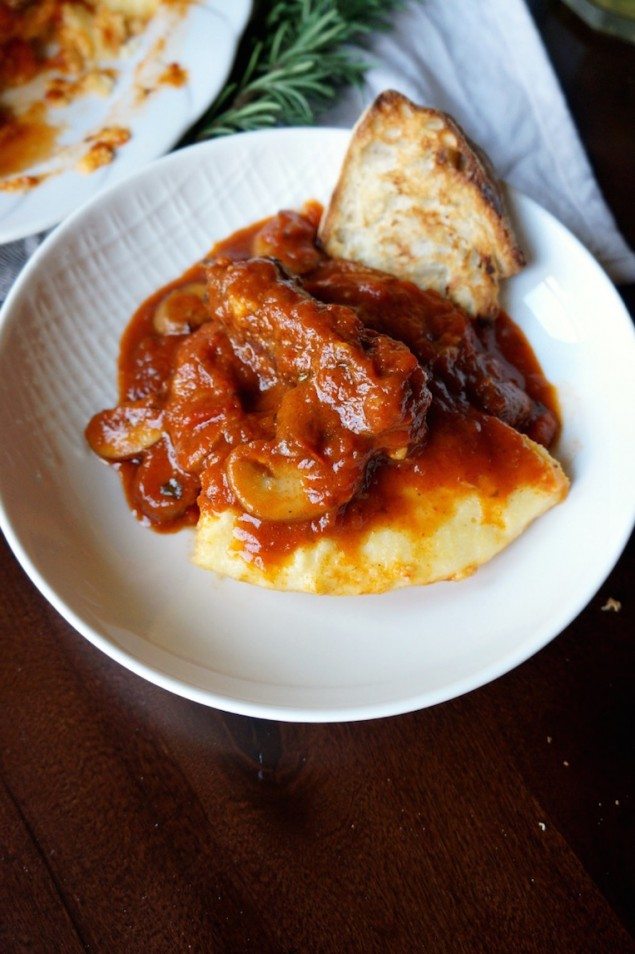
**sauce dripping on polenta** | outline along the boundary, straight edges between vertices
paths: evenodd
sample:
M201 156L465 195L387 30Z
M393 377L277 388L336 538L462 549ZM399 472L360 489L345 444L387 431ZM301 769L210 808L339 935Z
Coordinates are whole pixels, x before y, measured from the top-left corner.
M443 297L363 266L328 258L315 239L322 207L308 202L302 213L284 212L237 232L215 245L207 258L149 297L132 318L122 338L119 366L120 406L95 416L86 430L92 448L120 469L129 505L138 517L158 531L172 531L197 522L200 508L237 513L235 543L245 560L273 566L300 545L325 535L352 555L369 528L408 525L412 503L397 491L408 484L409 493L424 495L434 487L440 507L418 531L433 533L452 511L462 493L476 487L487 502L487 519L495 523L505 499L522 479L533 484L543 478L540 464L518 438L518 431L549 448L558 433L556 396L522 332L503 311L495 321L474 321ZM303 474L305 494L297 501L297 471Z

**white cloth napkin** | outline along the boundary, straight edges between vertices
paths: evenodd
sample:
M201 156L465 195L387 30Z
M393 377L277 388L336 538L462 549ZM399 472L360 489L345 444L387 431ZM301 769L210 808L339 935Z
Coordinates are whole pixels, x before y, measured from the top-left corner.
M363 88L345 90L333 108L319 120L321 125L351 126L367 103L384 89L395 88L420 103L438 107L450 113L489 155L500 177L527 193L559 218L596 256L616 282L635 281L635 257L620 234L601 195L544 48L523 0L411 0L395 15L390 32L371 34L367 50L376 65L368 72ZM17 273L42 239L36 236L0 247L0 302L4 299Z
M391 32L371 35L367 51L376 64L367 74L362 89L348 89L320 121L320 125L351 126L365 106L383 89L393 88L410 97L413 101L445 110L456 119L472 139L487 152L499 176L536 200L565 224L599 260L616 283L635 281L635 255L624 241L601 194L558 83L532 19L523 0L411 0L404 9L394 14Z

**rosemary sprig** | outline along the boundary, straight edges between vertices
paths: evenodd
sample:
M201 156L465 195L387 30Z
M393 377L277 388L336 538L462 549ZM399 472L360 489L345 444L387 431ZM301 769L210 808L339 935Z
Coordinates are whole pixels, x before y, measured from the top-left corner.
M342 86L360 83L370 63L342 46L372 30L388 28L390 12L403 4L403 0L273 0L260 0L239 54L232 78L196 128L195 138L204 139L236 132L283 125L304 125L313 123L316 117L335 97Z

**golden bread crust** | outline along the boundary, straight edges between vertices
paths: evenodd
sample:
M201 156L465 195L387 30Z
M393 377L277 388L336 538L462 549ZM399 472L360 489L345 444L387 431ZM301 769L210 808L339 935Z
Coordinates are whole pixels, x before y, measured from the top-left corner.
M355 126L338 182L320 226L319 237L330 256L355 260L440 292L474 315L494 316L498 310L499 281L518 272L525 263L523 252L516 241L501 188L486 157L468 138L455 121L444 112L416 105L396 91L384 91L366 111Z

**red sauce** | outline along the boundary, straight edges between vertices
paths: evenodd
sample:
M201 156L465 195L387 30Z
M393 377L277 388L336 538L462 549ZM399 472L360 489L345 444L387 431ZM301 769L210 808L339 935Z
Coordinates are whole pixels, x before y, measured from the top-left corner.
M49 124L45 121L46 109L42 103L35 103L18 118L8 113L0 114L0 177L13 175L47 158L50 154L61 128Z
M284 213L239 231L213 247L206 265L200 262L141 304L122 337L118 384L122 405L131 404L130 427L141 405L148 446L117 464L133 511L157 530L171 531L196 522L200 508L237 513L234 545L244 559L266 567L282 560L299 545L326 535L353 556L370 526L413 527L412 496L434 492L438 510L418 517L417 533L430 533L451 514L462 496L476 489L487 502L487 518L496 523L508 494L523 480L532 483L549 479L519 435L524 433L547 446L557 437L558 419L555 394L522 332L504 312L494 322L474 321L442 297L373 270L327 258L315 241L321 208L313 202L301 214ZM300 518L268 517L243 502L240 480L258 470L285 474L290 460L296 460L310 491ZM92 447L107 458L114 412L101 412L86 429ZM205 306L196 301L207 275L210 285ZM163 415L162 436L157 442L154 415ZM294 278L270 263L274 257ZM254 255L267 256L260 264L250 261Z

